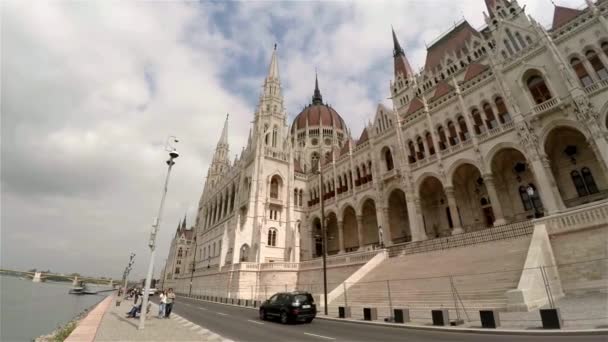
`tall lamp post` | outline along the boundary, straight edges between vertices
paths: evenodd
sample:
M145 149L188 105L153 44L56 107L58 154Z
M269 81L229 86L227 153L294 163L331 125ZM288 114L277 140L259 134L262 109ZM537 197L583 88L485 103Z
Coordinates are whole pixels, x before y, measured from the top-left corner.
M190 282L189 287L189 296L191 296L193 281L194 271L195 273L196 257L197 246L196 241L196 236L195 234L194 241L194 252L192 265Z
M324 202L323 178L320 159L318 162L318 169L317 171L320 177L320 195L321 219L320 219L322 239L322 255L323 277L324 305L324 312L326 316L328 315L327 292L327 270L326 265L327 239L327 235L325 227Z
M171 135L166 142L165 149L169 154L170 159L166 161L168 168L162 194L158 215L154 220L149 240L149 246L151 251L149 265L144 287L143 297L138 328L139 330L143 330L145 326L145 319L151 282L152 275L154 266L155 248L156 235L157 235L161 220L163 209L168 187L168 183L172 166L175 164L174 159L178 158L179 154L176 149L172 144L177 143L178 139Z
M127 279L130 272L134 263L135 253L131 253L130 255L130 259L128 264L125 268L125 269L123 273L124 293L126 293L127 285Z

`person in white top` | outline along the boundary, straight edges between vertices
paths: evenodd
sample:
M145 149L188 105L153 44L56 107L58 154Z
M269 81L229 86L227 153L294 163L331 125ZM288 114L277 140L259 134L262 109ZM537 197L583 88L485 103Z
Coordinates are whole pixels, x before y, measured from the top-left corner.
M166 300L167 297L166 296L165 291L161 291L159 297L160 298L159 309L158 318L164 318L165 314Z

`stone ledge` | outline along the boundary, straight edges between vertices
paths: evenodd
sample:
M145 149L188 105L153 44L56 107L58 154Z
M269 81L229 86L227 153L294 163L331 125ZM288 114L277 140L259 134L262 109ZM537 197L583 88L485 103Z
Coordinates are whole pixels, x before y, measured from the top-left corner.
M96 336L97 331L101 323L103 317L113 300L113 296L111 295L102 300L86 317L79 322L77 326L65 340L65 342L75 342L94 341Z

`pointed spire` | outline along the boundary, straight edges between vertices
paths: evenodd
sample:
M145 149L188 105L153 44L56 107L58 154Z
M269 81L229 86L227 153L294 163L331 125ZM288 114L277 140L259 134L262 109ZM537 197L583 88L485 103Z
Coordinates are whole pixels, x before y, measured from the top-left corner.
M181 227L183 231L184 230L186 229L186 220L187 214L185 214L183 219Z
M267 78L268 79L279 79L279 74L278 63L276 53L277 45L275 42L274 47L274 49L272 55L268 73Z
M228 124L229 114L227 113L221 136L220 139L218 143L218 145L228 145Z
M394 48L393 52L393 56L396 57L399 55L405 56L404 51L400 45L393 27L391 25L393 41Z
M394 71L395 79L400 73L406 78L413 76L413 72L408 60L405 55L404 51L398 41L394 28L390 27L392 28L392 33L394 48L393 54L394 58Z
M321 93L319 89L318 82L318 77L316 72L315 74L315 87L314 94L312 98L312 104L315 105L319 104L323 104L323 101Z

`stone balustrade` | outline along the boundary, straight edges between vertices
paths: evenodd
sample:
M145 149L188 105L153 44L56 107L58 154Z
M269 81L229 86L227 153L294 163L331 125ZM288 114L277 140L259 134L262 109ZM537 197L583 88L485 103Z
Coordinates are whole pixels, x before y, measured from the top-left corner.
M608 224L608 199L599 203L594 203L562 213L539 219L534 222L544 223L545 224L550 235L568 232L586 228L590 228Z
M600 91L605 89L608 85L608 79L604 79L594 83L584 88L585 93L590 96L594 95Z
M555 97L548 100L533 107L533 108L532 112L537 115L548 111L553 109L558 106L561 102L558 98Z

